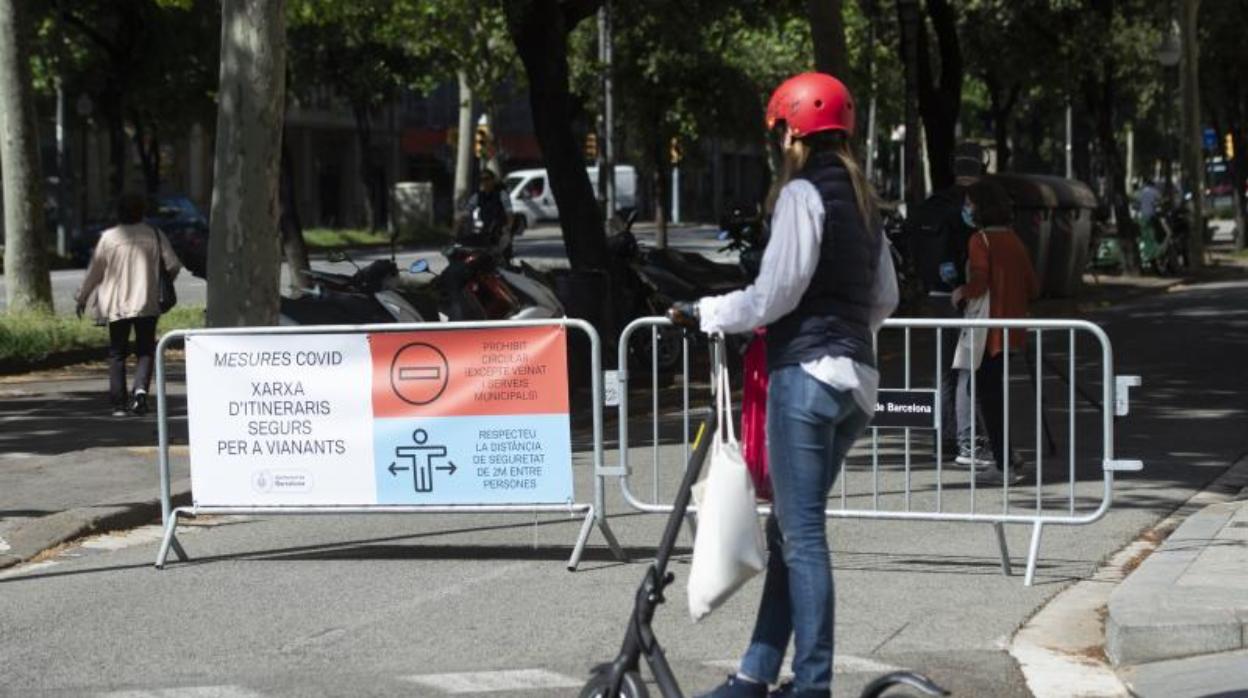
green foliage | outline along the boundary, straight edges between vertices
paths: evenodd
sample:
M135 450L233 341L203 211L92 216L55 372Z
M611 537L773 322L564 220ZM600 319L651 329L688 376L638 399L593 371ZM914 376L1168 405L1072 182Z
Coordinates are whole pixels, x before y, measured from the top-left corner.
M0 314L0 362L37 362L50 355L75 350L104 348L108 345L108 332L106 327L96 325L88 319L80 319L70 316L35 313ZM173 330L203 327L204 321L204 310L202 306L177 306L159 319L158 334Z
M493 3L456 0L289 0L287 7L289 55L294 91L306 96L318 87L328 87L350 104L374 108L390 100L403 87L422 93L455 79L457 70L464 70L478 100L488 106L498 97L500 85L518 73L514 49L507 37L502 8Z
M191 126L214 113L219 61L220 14L218 4L210 0L61 0L36 4L32 65L36 90L49 95L61 84L71 105L81 96L88 96L93 109L90 119L94 126L104 126L118 146L125 141L127 130L140 151L149 188L158 185L160 144L183 137ZM125 165L119 160L113 174L113 187L120 187Z
M421 29L407 3L397 3L384 0L357 0L348 4L332 0L293 0L287 4L288 62L291 89L297 95L309 99L318 88L330 88L335 96L343 100L354 110L366 114L391 101L402 88L428 89L435 83L425 59L411 44L408 38Z
M457 70L464 70L476 100L488 110L495 106L503 96L501 88L523 74L513 44L508 35L505 16L500 3L480 1L448 0L400 0L396 4L402 6L418 27L408 38L408 42L419 55L428 57L430 64L437 67L436 81L453 80Z
M675 3L662 0L639 0L617 9L614 18L614 75L619 130L624 134L623 159L639 162L648 173L667 168L669 138L678 137L685 145L686 157L698 156L691 144L704 137L719 137L746 142L759 141L763 135L763 111L768 94L784 78L814 65L809 26L797 2L764 2L758 0L736 3L697 0ZM597 59L597 32L593 23L585 23L572 33L570 53L573 88L592 114L601 111L601 65Z
M213 108L218 69L220 21L217 3L206 0L157 0L122 2L111 0L80 0L41 4L36 23L36 41L32 53L36 89L45 94L53 93L58 79L70 89L83 91L102 103L106 92L124 92L127 99L126 108L151 113L162 127L179 132L192 120Z

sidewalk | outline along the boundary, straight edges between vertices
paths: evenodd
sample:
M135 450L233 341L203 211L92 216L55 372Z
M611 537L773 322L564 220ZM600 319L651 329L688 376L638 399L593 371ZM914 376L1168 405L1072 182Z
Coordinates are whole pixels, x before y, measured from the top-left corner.
M60 369L0 378L0 482L0 569L24 562L57 545L95 531L129 527L150 521L159 516L155 413L141 417L111 418L104 396L107 388L106 368L102 361ZM185 444L185 415L180 366L171 365L171 435L174 444ZM190 489L185 445L173 448L173 494L184 498Z
M1106 622L1106 653L1134 694L1145 698L1248 694L1248 565L1248 488L1243 489L1233 501L1208 505L1189 517L1111 594Z

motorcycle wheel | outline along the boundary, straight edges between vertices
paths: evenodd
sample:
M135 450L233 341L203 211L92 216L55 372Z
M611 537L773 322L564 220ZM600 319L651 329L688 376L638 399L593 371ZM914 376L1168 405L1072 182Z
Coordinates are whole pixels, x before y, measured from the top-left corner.
M648 690L637 672L631 671L624 674L619 693L619 698L649 698ZM609 687L610 677L608 671L597 674L588 681L579 694L579 698L605 698Z
M682 366L682 344L679 330L661 329L658 331L657 354L654 353L655 345L649 332L642 331L633 334L630 340L630 354L637 370L631 373L640 379L645 378L648 382L650 370L658 371L661 386L669 384L675 374L680 373Z

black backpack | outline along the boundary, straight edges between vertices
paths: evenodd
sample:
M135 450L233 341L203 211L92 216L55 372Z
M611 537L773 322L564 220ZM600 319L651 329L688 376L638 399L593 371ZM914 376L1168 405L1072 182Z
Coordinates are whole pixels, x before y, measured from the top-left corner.
M956 185L935 193L908 212L904 229L916 273L927 289L936 290L952 290L940 279L940 266L946 262L953 262L959 279L963 276L970 230L962 221L961 214L965 188Z

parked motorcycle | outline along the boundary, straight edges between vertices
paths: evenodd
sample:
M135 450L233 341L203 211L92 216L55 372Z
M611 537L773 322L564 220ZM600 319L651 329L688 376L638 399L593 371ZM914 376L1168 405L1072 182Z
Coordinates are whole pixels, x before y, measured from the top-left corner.
M1190 266L1189 253L1189 240L1191 233L1189 218L1188 202L1186 198L1182 205L1163 203L1152 220L1151 231L1141 224L1136 244L1141 265L1159 275L1177 275L1182 273ZM1089 267L1092 271L1120 269L1123 264L1122 239L1118 237L1115 226L1106 222L1096 222L1090 241ZM1206 243L1211 237L1206 225L1205 235Z
M898 285L899 305L894 314L901 317L913 317L919 315L923 301L927 293L927 289L917 270L911 251L911 242L908 238L905 218L897 207L881 209L881 223L891 254Z
M699 254L669 250L646 249L640 245L631 230L637 215L633 210L626 218L614 217L610 225L608 245L618 306L624 314L625 324L633 318L664 315L675 301L694 301L707 296L727 293L745 287L751 278L741 265L715 262ZM648 333L636 333L630 343L630 354L636 367L648 370L652 364L665 380L681 368L682 348L681 331L674 329L659 329L653 337ZM728 342L734 350L743 347L743 343L733 336ZM702 335L696 334L695 339L702 341Z
M622 316L619 325L622 329L634 318L662 316L675 300L690 300L696 295L696 289L676 276L656 268L647 269L644 253L631 230L637 216L635 209L623 218L615 215L609 223L607 244L615 304ZM648 333L637 332L633 335L629 347L630 361L637 369L654 365L660 375L669 377L680 368L682 352L680 333L675 330L658 330L656 342Z
M1141 239L1141 259L1158 275L1178 275L1189 267L1188 255L1190 230L1189 212L1186 199L1181 206L1164 205L1155 218L1154 234L1159 238L1146 250L1145 240Z
M448 260L448 267L435 277L434 285L438 292L440 313L452 321L499 319L539 319L565 316L565 311L546 275L524 262L516 262L512 256L511 240L518 223L498 236L482 236L478 229L469 236L461 236L458 242L442 251ZM412 267L413 271L427 272L429 268L426 260L419 260Z
M408 323L425 321L426 317L415 307L422 304L411 292L401 288L398 268L394 260L376 260L361 268L347 253L338 252L329 256L331 262L350 262L357 270L351 275L312 269L305 272L305 278L310 285L301 289L302 294L296 297L281 297L279 324L292 325L364 324L398 322Z
M739 265L744 273L747 281L751 281L758 276L762 257L769 235L765 219L759 205L738 204L722 219L720 239L729 242L720 252L738 252Z

